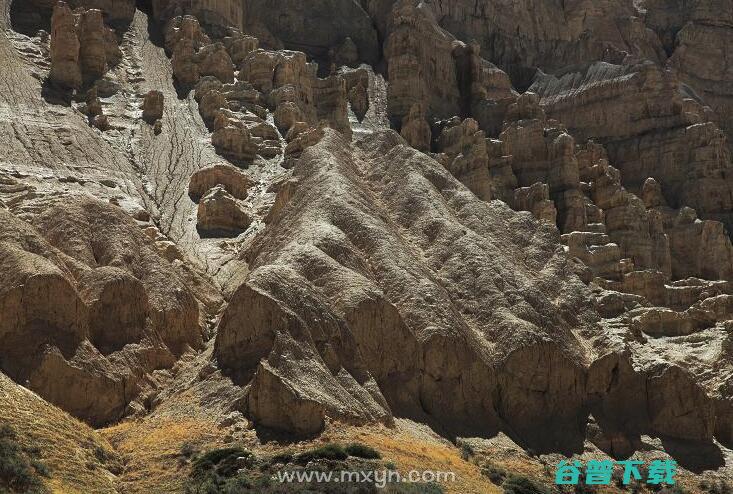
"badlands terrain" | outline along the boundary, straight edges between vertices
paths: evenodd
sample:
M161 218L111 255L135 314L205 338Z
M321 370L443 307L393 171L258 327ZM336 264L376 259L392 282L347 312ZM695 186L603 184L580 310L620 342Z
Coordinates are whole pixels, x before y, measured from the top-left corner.
M733 1L722 0L0 0L0 429L0 451L11 451L27 480L0 468L0 492L119 493L297 492L242 480L237 490L201 490L202 464L219 465L212 452L236 451L239 470L296 464L317 446L352 443L376 450L391 469L453 471L456 480L394 492L501 493L497 471L524 476L551 492L559 459L675 459L679 490L724 494L733 474Z

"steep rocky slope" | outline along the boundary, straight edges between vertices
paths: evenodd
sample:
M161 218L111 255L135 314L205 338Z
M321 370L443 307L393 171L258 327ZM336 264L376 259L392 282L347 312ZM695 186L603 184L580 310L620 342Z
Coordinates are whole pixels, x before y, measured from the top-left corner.
M134 466L118 480L127 492L176 489L168 471L158 487L135 451L149 431L184 443L183 422L202 443L225 444L240 432L258 448L270 433L293 441L343 427L400 429L409 419L452 441L459 437L505 438L534 453L571 455L589 451L621 459L652 450L675 458L687 472L730 475L726 461L733 438L731 335L733 315L733 168L730 113L733 75L725 71L731 7L723 2L514 2L323 0L313 1L0 1L0 80L0 268L0 372L95 428L114 424L106 433ZM168 445L149 452L164 459L172 454Z

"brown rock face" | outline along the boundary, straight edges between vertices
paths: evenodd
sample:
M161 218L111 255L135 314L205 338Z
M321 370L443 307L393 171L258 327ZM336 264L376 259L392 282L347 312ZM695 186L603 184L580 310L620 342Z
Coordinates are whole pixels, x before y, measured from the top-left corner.
M156 90L152 90L145 94L143 105L143 120L151 124L152 124L163 117L164 103L164 96L162 92Z
M250 437L242 423L295 436L319 434L325 427L414 420L447 438L507 436L538 453L587 453L587 440L615 458L671 456L685 469L685 450L711 452L712 463L726 457L717 444L733 444L733 243L733 165L731 150L731 0L704 1L470 0L157 0L146 2L95 0L5 2L0 34L0 154L0 372L97 427L135 415L134 429L169 419L218 422L224 442ZM132 461L120 480L133 491L157 489L134 485L140 477Z
M94 424L102 424L118 419L139 390L142 376L154 369L173 365L174 357L190 346L199 347L202 343L198 302L179 273L157 254L132 220L115 207L85 197L56 203L35 218L32 226L9 213L0 211L0 244L6 281L0 298L4 316L0 332L2 370L18 381L24 382L46 399Z
M223 186L217 185L204 194L198 205L198 213L197 228L202 235L209 236L235 236L246 230L252 221L251 215L247 211Z
M51 24L51 69L49 77L56 84L69 88L78 88L82 81L81 69L79 65L80 55L80 43L75 27L73 13L66 3L58 2L54 8L54 12Z
M488 157L485 134L480 130L476 121L472 119L467 119L461 122L454 118L444 126L437 140L438 151L447 155L446 168L460 181L465 185L479 198L487 201L491 200L491 186L488 168Z
M202 169L194 173L191 177L188 190L189 195L194 201L198 201L202 197L210 190L218 185L223 186L227 192L231 194L234 198L242 200L246 199L248 195L248 189L252 187L254 183L248 175L236 167L226 164L219 164Z
M411 146L418 150L425 152L429 152L431 148L432 135L430 126L425 117L425 113L420 103L416 103L411 108L409 113L402 122L401 135Z
M544 76L537 79L532 88L542 96L543 106L549 115L565 123L576 137L603 139L610 160L620 171L623 184L633 190L640 190L647 178L652 177L661 185L663 194L670 206L677 208L687 206L694 208L702 218L722 221L730 227L730 213L733 209L731 170L731 159L723 133L713 123L708 121L700 105L680 95L678 82L672 74L647 63L642 65L618 66L595 64L588 67L584 74L568 75L558 78ZM613 97L618 103L610 107L601 102Z
M103 21L102 12L96 9L91 9L83 12L80 19L78 28L79 42L80 46L79 59L82 74L85 81L92 81L101 77L107 70L106 43L106 29Z
M345 61L351 62L357 53L359 60L375 65L379 58L379 50L377 34L368 15L358 3L350 0L318 0L305 4L297 0L244 0L244 21L245 31L254 33L264 40L270 37L269 48L284 48L303 51L315 58L326 59L331 49L349 53ZM327 18L328 29L321 28ZM321 20L309 23L304 19ZM344 49L344 44L351 45Z

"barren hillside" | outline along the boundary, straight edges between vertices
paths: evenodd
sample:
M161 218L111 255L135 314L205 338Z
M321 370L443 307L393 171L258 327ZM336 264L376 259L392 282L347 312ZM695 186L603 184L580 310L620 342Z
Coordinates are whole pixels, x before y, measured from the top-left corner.
M499 492L501 469L550 485L559 459L674 459L682 489L698 492L733 478L733 183L733 3L729 0L570 0L309 0L0 0L0 423L14 427L25 456L39 455L52 467L39 481L52 492L292 492L258 483L254 470L299 464L315 446L357 442L403 473L413 468L458 471L458 480L427 483L420 492ZM238 456L240 490L203 490L201 464L212 462L210 449ZM340 466L373 468L376 458L348 453Z

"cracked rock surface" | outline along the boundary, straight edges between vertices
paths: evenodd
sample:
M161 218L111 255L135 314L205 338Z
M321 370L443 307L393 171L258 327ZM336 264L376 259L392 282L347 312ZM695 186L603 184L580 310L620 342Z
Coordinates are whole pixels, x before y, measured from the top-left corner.
M526 450L572 455L589 444L617 459L649 448L646 437L659 438L658 449L693 471L684 451L707 451L702 467L730 474L720 461L733 443L733 285L733 160L731 156L733 75L728 60L733 32L729 2L612 1L320 0L316 2L168 0L144 1L0 1L0 373L96 428L131 418L143 423L182 397L196 396L178 418L197 406L217 414L239 414L254 428L294 439L320 434L329 423L394 428L403 418L425 424L444 437L507 437Z

